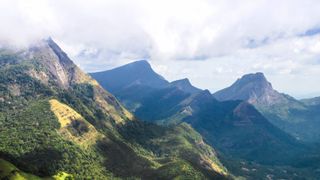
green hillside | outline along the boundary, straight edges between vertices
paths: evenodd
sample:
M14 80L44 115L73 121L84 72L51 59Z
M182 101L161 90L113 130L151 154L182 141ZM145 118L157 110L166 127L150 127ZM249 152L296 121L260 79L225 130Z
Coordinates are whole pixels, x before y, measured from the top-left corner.
M219 160L211 147L205 144L200 136L190 127L184 125L173 128L147 124L138 120L119 103L115 97L106 91L94 80L89 76L82 72L52 40L38 43L35 47L25 50L19 50L1 49L0 54L0 146L0 158L13 164L21 176L34 175L42 178L63 176L62 172L69 174L76 179L184 179L227 179L232 177ZM5 166L1 166L0 172L6 175L9 173ZM142 142L142 137L149 140Z
M41 178L37 176L27 173L24 172L15 167L15 166L7 161L0 159L0 179L20 180L62 180L70 180L74 179L73 176L64 172L60 172L57 174L51 177L47 177Z

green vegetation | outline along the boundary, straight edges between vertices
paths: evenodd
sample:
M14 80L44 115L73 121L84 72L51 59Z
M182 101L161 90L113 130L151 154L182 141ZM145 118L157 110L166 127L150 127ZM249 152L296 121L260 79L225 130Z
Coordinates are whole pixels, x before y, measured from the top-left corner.
M49 180L70 180L74 179L73 176L64 172L60 172L57 174L51 177L47 177L41 178L37 176L27 173L24 172L15 167L15 166L7 161L0 159L0 179L20 180L42 180L40 179Z
M203 143L200 135L196 133L187 125L183 125L173 128L166 128L150 124L149 125L137 121L118 126L122 139L110 135L106 138L98 141L96 146L88 149L84 149L59 135L60 126L59 122L50 108L48 101L31 102L27 108L13 113L1 113L0 119L1 127L0 138L4 140L0 142L0 147L1 157L6 159L13 163L23 170L37 175L42 177L47 176L52 176L62 171L72 174L77 178L87 178L112 177L111 173L106 171L104 167L110 170L114 175L122 177L138 177L142 175L146 178L159 177L166 179L171 179L171 177L189 177L195 179L204 179L209 176L224 177L213 171L227 174L227 172L215 157L211 148ZM215 165L206 170L205 165L197 163L202 158L207 164Z
M50 104L46 101L40 101L38 102L31 102L28 108L10 113L2 113L0 117L1 129L0 137L2 140L0 143L0 147L1 157L5 158L27 172L31 172L40 176L45 176L57 174L58 172L63 171L74 174L76 178L83 177L89 178L98 177L102 177L109 174L99 164L100 160L94 151L85 150L80 148L79 146L64 139L58 134L57 130L60 126L55 116L50 110Z
M157 162L162 163L163 161L167 161L169 157L174 157L178 158L176 162L182 163L180 159L189 162L193 168L205 167L198 169L204 174L218 177L222 175L226 175L229 173L227 171L219 161L216 156L216 154L212 148L204 143L201 136L188 125L184 123L178 126L166 127L159 126L154 124L137 122L131 122L121 127L120 131L123 136L136 144L140 145L146 149L150 149L154 155L158 157ZM197 171L193 170L188 173L194 174L194 177L197 177ZM165 167L171 166L173 164L169 162ZM210 174L214 169L215 174ZM174 165L171 169L175 169Z
M291 100L293 101L283 102L271 106L261 105L256 105L256 108L271 122L278 127L296 138L297 140L305 142L318 142L320 139L320 134L319 129L320 125L319 120L320 116L319 105L304 105L300 102L297 103L297 100ZM308 131L305 130L308 129Z
M245 179L249 180L264 179L300 179L317 180L320 174L319 171L304 167L304 168L300 167L288 166L267 165L263 165L252 161L246 161L242 159L237 159L233 157L230 157L224 156L220 158L224 165L238 178L235 179Z
M110 94L103 89L92 79L76 67L64 53L56 49L51 49L46 46L38 49L34 53L33 58L28 59L24 56L20 56L19 52L11 52L4 55L0 53L0 61L3 65L0 70L0 157L15 166L19 176L31 176L43 178L50 177L57 179L67 179L72 177L76 179L193 179L209 179L216 178L225 179L229 174L216 157L214 151L202 141L201 136L195 133L191 127L184 125L174 128L151 125L138 121ZM7 166L0 166L0 172L10 173ZM142 142L142 137L149 141ZM62 53L53 55L52 53Z
M18 180L29 179L40 180L40 178L36 176L26 173L23 172L16 168L15 166L8 162L2 159L0 159L0 179L9 179Z

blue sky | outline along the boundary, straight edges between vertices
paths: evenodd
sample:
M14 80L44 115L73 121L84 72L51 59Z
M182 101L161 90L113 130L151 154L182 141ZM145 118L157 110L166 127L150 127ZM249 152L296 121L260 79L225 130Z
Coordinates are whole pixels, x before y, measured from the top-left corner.
M90 72L109 69L138 59L148 59L154 69L169 80L174 80L187 77L196 86L213 92L227 86L246 73L263 72L276 89L299 98L303 97L320 96L320 1L316 0L240 0L114 0L70 0L66 1L58 0L1 0L0 19L5 28L0 29L0 43L26 46L50 35L83 70Z

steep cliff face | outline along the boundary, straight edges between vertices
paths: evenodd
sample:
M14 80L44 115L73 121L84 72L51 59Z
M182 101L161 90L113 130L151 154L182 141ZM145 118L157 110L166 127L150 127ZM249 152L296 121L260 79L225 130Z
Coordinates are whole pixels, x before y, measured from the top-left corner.
M23 59L32 60L30 59L36 60L40 63L41 63L43 67L45 67L49 74L45 74L46 76L50 75L56 82L61 88L63 88L67 89L70 85L71 80L71 76L69 76L70 72L69 72L72 68L76 67L74 65L65 54L63 54L58 46L56 46L54 42L50 39L46 41L41 41L37 43L33 46L31 47L27 50L22 52L21 54L21 58ZM40 79L41 81L41 78L37 76L34 77ZM47 78L44 79L46 79L49 77L43 76Z

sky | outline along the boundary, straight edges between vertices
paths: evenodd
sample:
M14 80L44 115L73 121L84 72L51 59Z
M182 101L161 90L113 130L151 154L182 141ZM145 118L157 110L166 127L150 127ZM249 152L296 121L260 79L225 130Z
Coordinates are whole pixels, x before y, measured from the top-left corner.
M0 31L0 44L10 44L16 46L27 46L40 39L52 37L77 65L87 72L94 72L110 69L136 60L147 59L156 71L170 81L187 77L195 86L214 92L230 85L238 78L247 73L262 72L278 91L286 93L298 98L320 96L320 0L179 0L51 0L0 0L0 20L2 24Z

